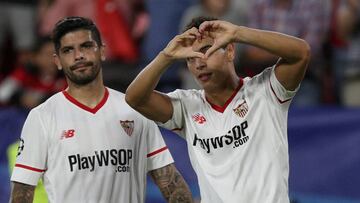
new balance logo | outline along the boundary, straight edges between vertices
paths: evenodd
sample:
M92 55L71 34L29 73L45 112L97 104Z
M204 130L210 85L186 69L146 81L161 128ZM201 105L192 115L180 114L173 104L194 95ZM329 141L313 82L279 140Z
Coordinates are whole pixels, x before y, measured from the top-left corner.
M194 121L200 124L202 124L206 122L206 118L198 113L194 115L193 114L192 118Z
M72 138L75 134L75 130L73 129L69 129L71 130L65 130L63 131L60 139Z

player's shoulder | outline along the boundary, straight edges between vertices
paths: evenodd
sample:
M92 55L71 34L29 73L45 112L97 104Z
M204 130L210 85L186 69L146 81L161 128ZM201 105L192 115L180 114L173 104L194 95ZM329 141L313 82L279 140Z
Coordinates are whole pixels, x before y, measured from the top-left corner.
M32 109L32 111L44 112L48 112L52 109L57 108L62 104L60 104L63 100L63 98L64 96L62 92L58 92L50 97L45 101L39 105Z
M182 89L177 89L174 91L167 94L171 97L174 97L179 99L190 100L202 98L204 91L202 90L190 89L186 90Z
M243 78L244 84L244 86L251 86L256 85L262 83L270 78L270 73L271 75L274 68L274 65L273 67L269 67L263 70L263 71L252 77L247 77Z
M145 117L130 106L125 100L125 94L121 92L107 87L108 93L109 91L109 96L112 108L113 107L115 107L114 110L115 111L115 108L120 110L121 112L121 114L133 117L144 120L148 119Z
M125 94L121 92L108 87L105 88L108 90L110 96L118 98L125 99Z
M60 102L63 99L60 97L64 97L62 92L59 92L50 97L45 101L37 106L30 110L28 117L37 117L44 121L48 120L52 117L51 116L56 110L57 109L63 106Z
M123 112L124 111L133 111L133 109L127 103L125 100L125 94L122 92L115 90L111 88L108 87L106 88L109 93L109 99L112 106L116 106L116 108L121 108Z

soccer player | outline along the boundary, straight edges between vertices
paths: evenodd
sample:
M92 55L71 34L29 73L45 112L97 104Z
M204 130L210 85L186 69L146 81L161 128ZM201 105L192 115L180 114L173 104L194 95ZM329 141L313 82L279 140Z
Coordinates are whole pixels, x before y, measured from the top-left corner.
M157 125L132 109L126 103L124 94L103 86L101 63L104 59L104 49L98 29L91 20L80 17L69 17L63 19L56 24L53 33L53 39L55 46L55 62L58 68L64 71L68 84L68 88L56 94L30 112L23 127L17 160L11 179L13 183L11 202L32 202L34 190L39 178L43 178L44 183L50 202L122 202L127 203L144 202L146 187L146 176L148 171L165 198L170 202L192 202L192 197L189 188L182 177L174 166L172 157L163 140Z
M289 173L287 131L287 116L290 103L297 90L306 70L310 55L310 49L307 43L300 39L279 33L254 29L209 18L199 18L193 20L185 32L174 37L168 44L144 70L135 78L126 91L126 101L139 112L169 129L173 130L187 141L188 151L192 165L198 177L201 198L203 203L240 202L252 203L267 202L289 202L288 191L288 177ZM241 43L258 47L280 57L277 63L254 77L239 78L236 74L233 61L235 56L234 43ZM177 59L186 59L187 65L190 71L202 88L201 90L178 90L165 94L154 90L159 79L168 66Z

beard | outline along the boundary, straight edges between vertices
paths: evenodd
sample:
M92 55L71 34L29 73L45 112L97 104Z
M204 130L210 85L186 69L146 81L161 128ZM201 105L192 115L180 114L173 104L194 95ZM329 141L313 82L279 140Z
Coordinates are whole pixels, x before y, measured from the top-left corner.
M86 85L95 80L98 75L100 71L100 66L99 64L95 64L92 62L81 62L73 65L68 68L64 68L64 73L67 79L71 81L73 83L79 86L83 86ZM81 65L86 66L90 66L89 70L82 71L78 72L75 72L78 65L79 66Z

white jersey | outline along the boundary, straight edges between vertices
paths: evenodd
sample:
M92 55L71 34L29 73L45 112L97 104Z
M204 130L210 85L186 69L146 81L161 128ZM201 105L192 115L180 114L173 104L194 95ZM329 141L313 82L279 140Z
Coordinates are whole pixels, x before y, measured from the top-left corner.
M142 116L127 105L124 98L124 94L111 89L106 89L105 95L101 102L94 108L90 108L80 103L65 92L57 93L42 104L31 111L23 127L18 155L11 180L37 186L38 180L42 177L50 202L62 203L67 202L105 203L114 202L144 202L146 187L146 176L148 171L166 166L174 161L171 156L156 124Z
M287 131L287 115L290 101L296 91L287 91L276 78L273 68L268 68L258 75L252 78L241 79L239 86L223 107L212 104L205 98L203 90L177 90L168 94L172 99L174 110L172 119L161 125L175 132L187 140L188 150L192 165L198 177L202 203L232 203L257 203L261 202L272 203L280 203L289 202L288 191L288 177L289 173Z

